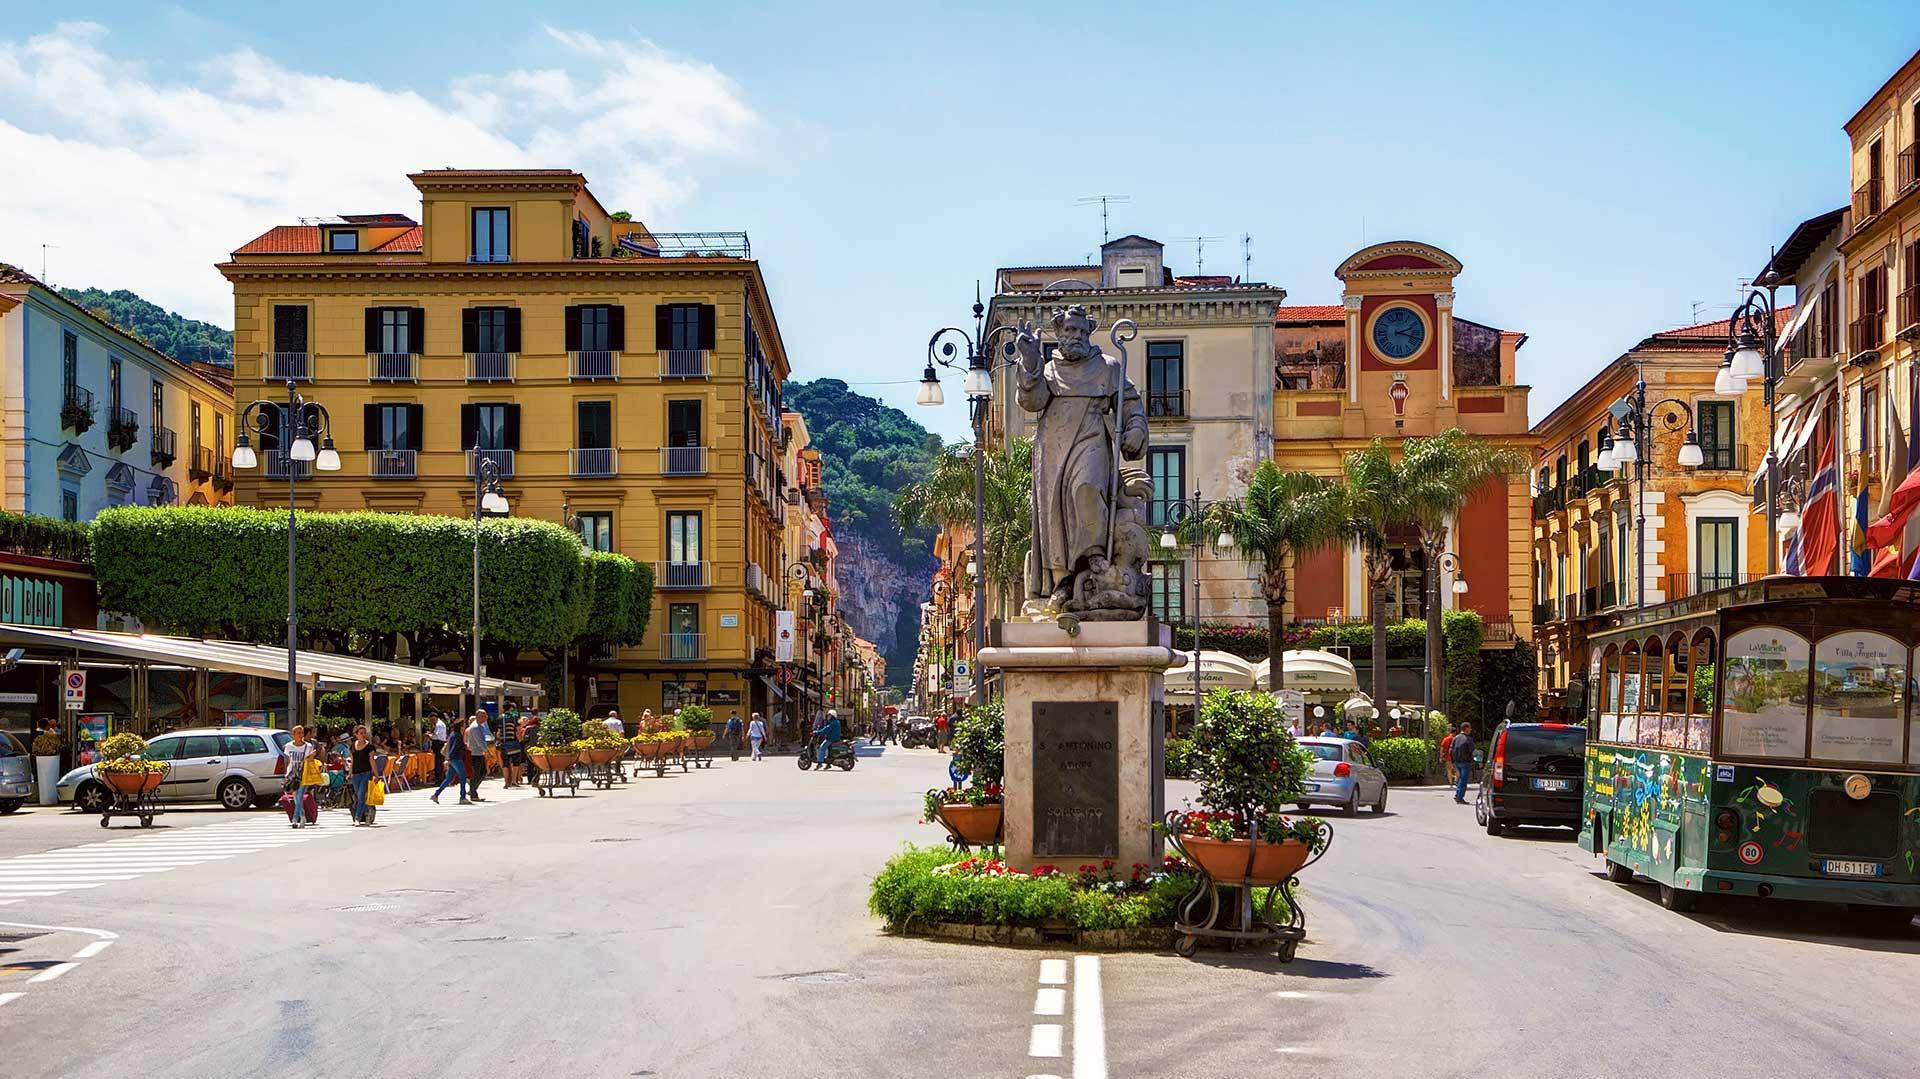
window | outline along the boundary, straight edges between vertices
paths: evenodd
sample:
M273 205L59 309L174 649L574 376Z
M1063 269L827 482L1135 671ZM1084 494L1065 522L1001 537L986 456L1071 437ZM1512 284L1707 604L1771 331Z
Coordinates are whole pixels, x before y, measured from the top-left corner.
M62 520L69 522L76 522L80 519L78 491L70 489L62 489L61 496Z
M579 339L577 351L605 351L611 349L610 322L611 310L607 305L579 307Z
M699 606L695 604L674 604L669 607L668 626L667 659L697 659L701 657L701 650Z
M473 444L470 448L482 450L502 450L514 448L509 439L509 420L510 406L499 403L473 405L474 422Z
M1153 485L1153 498L1150 508L1150 525L1163 528L1169 525L1172 513L1171 507L1185 499L1185 447L1150 447L1148 453L1148 469Z
M1791 759L1805 756L1807 733L1807 680L1809 649L1807 639L1783 627L1761 626L1740 631L1727 638L1725 649L1720 753L1728 756Z
M613 514L609 511L583 512L577 516L577 525L583 545L589 550L603 552L610 552L614 549L612 536Z
M78 385L77 368L77 336L71 332L64 332L63 337L63 401L72 401L76 396L75 391Z
M416 435L413 429L410 406L403 404L382 404L375 406L377 424L376 443L372 448L389 451L410 449L416 445Z
M704 444L701 440L702 410L700 400L669 400L667 408L668 447L699 447Z
M1897 764L1902 762L1908 658L1907 648L1893 638L1877 632L1857 631L1833 634L1821 640L1815 651L1811 754L1813 759L1876 764Z
M711 347L702 341L711 338L703 333L703 304L671 304L664 307L664 328L667 332L661 347L672 350L694 350Z
M221 737L216 735L189 736L181 740L181 748L177 758L184 761L206 760L219 757L221 752Z
M1145 267L1124 267L1117 270L1117 278L1119 287L1145 287L1147 272Z
M1729 470L1736 467L1735 452L1737 433L1734 401L1703 400L1696 402L1697 416L1697 436L1703 455L1702 468Z
M226 452L225 445L225 414L221 412L215 412L215 440L213 448L217 456L224 456Z
M1185 589L1185 565L1181 562L1150 562L1148 566L1150 578L1150 606L1154 616L1164 622L1172 623L1182 621L1185 617L1184 605Z
M474 314L476 332L473 353L505 353L513 350L508 347L508 308L491 307L475 309Z
M1617 576L1621 583L1621 590L1618 600L1624 606L1632 601L1626 578L1637 572L1637 568L1629 560L1629 528L1626 515L1622 514L1617 519L1614 527L1615 545L1615 563L1619 568Z
M268 753L266 742L262 738L250 735L226 735L221 737L225 756L238 756Z
M579 401L576 408L577 427L576 434L576 446L582 449L607 449L612 447L611 416L611 401Z
M1875 471L1880 467L1882 443L1881 413L1878 388L1874 385L1862 386L1860 398L1859 431L1859 441L1860 451L1867 456L1866 471Z
M673 563L696 563L702 561L701 516L700 512L672 512L667 515L668 547L668 562Z
M1590 465L1590 444L1584 440L1578 444L1577 455L1577 465L1578 473L1584 475Z
M349 253L359 251L358 233L353 230L332 230L327 233L328 251L338 253L342 252Z
M1148 416L1185 416L1184 397L1184 344L1180 342L1150 342L1147 346Z
M472 262L505 262L510 260L510 243L509 210L505 208L477 208L472 211Z
M1557 457L1555 468L1555 479L1556 487L1564 488L1567 482L1568 474L1568 460L1564 454Z
M182 758L181 752L185 739L178 737L164 737L151 740L142 756L148 760L164 760L169 761Z
M276 305L273 309L273 336L275 352L301 354L308 352L308 308L303 305Z
M164 398L162 384L156 380L152 385L151 392L151 426L156 430L164 426Z
M116 415L122 404L122 360L118 357L111 357L110 361L109 374L109 390L110 406Z
M379 331L377 352L384 354L403 354L412 352L411 309L401 308L381 308L379 312Z
M1696 522L1697 591L1706 591L1738 584L1738 532L1739 520L1735 518L1701 518Z
M190 443L196 455L202 444L201 431L201 405L198 401L191 404L190 415Z

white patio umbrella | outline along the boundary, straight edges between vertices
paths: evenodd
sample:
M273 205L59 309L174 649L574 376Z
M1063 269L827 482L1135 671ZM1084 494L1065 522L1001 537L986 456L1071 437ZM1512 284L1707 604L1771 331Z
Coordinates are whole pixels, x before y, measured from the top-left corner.
M1300 649L1283 652L1284 674L1284 688L1299 690L1306 693L1330 693L1358 689L1356 670L1349 660L1337 654L1316 650ZM1273 689L1270 660L1264 660L1255 667L1257 689Z

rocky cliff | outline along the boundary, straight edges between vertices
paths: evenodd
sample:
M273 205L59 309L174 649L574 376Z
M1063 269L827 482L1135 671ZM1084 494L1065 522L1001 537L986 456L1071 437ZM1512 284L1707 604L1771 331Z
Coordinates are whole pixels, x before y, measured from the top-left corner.
M808 426L811 446L823 454L823 481L840 556L837 573L841 588L840 604L853 630L876 644L887 661L887 682L898 687L907 684L917 643L919 611L933 568L930 531L901 532L892 515L892 500L900 489L929 472L941 440L897 409L849 389L842 380L825 378L803 383L789 382L785 388L785 406L802 414Z

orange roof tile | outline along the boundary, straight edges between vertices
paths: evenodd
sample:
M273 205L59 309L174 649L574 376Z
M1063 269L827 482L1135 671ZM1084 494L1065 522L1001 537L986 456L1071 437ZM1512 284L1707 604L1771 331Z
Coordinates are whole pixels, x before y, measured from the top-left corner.
M423 250L423 229L416 225L406 231L375 247L373 251L385 253L396 252L418 252Z
M322 254L322 225L284 225L274 227L235 250L233 254ZM422 250L422 229L417 224L387 242L369 250L382 253L415 252ZM399 215L390 215L406 221L411 220Z
M1726 317L1718 319L1658 332L1650 336L1657 337L1672 337L1705 338L1723 340L1727 337L1728 321ZM1791 320L1794 309L1792 304L1775 310L1775 333L1782 332Z
M1276 307L1275 312L1275 322L1305 322L1338 321L1344 320L1346 313L1344 305L1297 305Z

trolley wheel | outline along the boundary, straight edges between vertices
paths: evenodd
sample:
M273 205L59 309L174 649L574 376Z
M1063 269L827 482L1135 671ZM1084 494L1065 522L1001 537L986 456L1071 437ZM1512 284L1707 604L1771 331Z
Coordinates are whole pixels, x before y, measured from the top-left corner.
M1177 937L1173 946L1176 954L1184 958L1190 958L1196 953L1198 941L1197 935L1188 934Z
M1296 958L1298 942L1288 939L1280 944L1277 951L1277 957L1280 963L1290 963Z
M153 814L149 812L140 815L140 823L142 828L148 828L152 826L153 820Z
M103 829L108 828L111 818L111 813L102 813L100 821L100 825Z
M1631 867L1609 859L1606 863L1606 877L1608 881L1618 884L1630 884L1634 878L1634 872Z
M1659 894L1661 905L1667 910L1684 913L1694 910L1698 904L1699 893L1673 887L1664 883L1659 885Z

